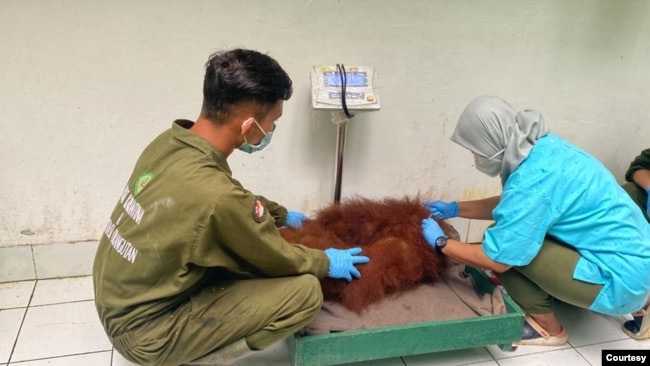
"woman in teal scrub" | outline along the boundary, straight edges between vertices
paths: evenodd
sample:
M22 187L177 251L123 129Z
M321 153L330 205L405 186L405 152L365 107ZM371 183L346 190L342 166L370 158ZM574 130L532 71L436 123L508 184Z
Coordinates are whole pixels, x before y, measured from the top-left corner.
M498 97L484 96L472 100L462 113L451 139L472 152L478 170L492 176L500 176L503 187L501 195L475 201L453 202L432 201L424 203L433 215L441 219L456 217L491 220L496 223L486 230L481 245L468 244L446 238L433 218L422 222L423 234L429 243L451 258L468 265L492 270L511 296L527 315L520 345L561 345L567 342L568 335L553 313L552 302L556 298L573 305L609 315L626 315L643 307L650 293L650 228L641 211L616 181L612 174L593 156L551 133L540 112L533 110L515 111L508 103Z

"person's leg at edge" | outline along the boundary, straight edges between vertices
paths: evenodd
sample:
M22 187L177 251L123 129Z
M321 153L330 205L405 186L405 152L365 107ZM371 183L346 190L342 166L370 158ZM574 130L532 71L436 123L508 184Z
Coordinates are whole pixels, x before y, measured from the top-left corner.
M186 364L190 365L217 364L222 361L233 361L234 359L226 360L231 355L239 357L249 355L252 351L265 349L300 330L315 318L320 310L323 300L319 280L311 274L281 278L249 280L213 286L216 291L210 291L195 302L198 308L202 309L202 314L197 314L199 319L223 319L223 326L218 326L209 331L197 328L196 333L211 333L204 336L194 335L192 344L199 346L196 342L204 344L206 339L218 339L225 333L231 335L226 342L222 342L211 350L201 351L202 355ZM178 349L186 349L187 344L179 345ZM214 295L214 292L225 292L225 295Z
M631 338L641 340L650 338L650 317L649 313L650 303L650 297L644 306L644 307L637 311L631 314L632 320L626 320L622 326L623 332Z
M139 364L160 366L188 364L193 365L208 365L229 364L235 360L249 355L255 350L260 350L280 341L301 329L316 317L322 305L323 298L319 280L313 275L306 274L297 276L265 279L248 279L226 282L207 279L207 284L174 311L150 320L142 326L112 339L117 350L128 359Z
M496 273L497 278L506 289L508 293L522 309L524 313L532 317L543 328L548 331L549 335L554 336L562 332L563 328L553 312L552 304L553 298L533 282L513 268L511 270L501 273Z
M626 321L623 326L623 331L629 336L636 339L644 339L648 336L650 336L650 331L641 332L641 327L650 306L650 297L644 307L631 314L633 318L633 320ZM639 207L643 213L646 219L650 224L650 216L648 216L647 209L648 195L646 191L633 182L627 182L621 186ZM645 321L650 323L650 319Z
M283 340L301 330L313 320L318 314L321 309L323 302L323 297L320 283L316 277L309 275L296 277L294 281L300 283L287 283L282 286L290 290L294 286L301 286L305 290L295 294L291 293L291 298L274 299L278 302L284 302L292 304L284 314L278 314L273 321L258 331L246 337L246 340L251 349L256 350L265 349L279 341Z
M602 285L591 284L573 279L573 274L580 256L578 252L572 248L547 236L537 256L526 266L514 267L508 271L496 275L511 296L530 317L551 336L560 335L564 330L558 319L553 312L552 303L555 298L575 306L588 309L602 289Z

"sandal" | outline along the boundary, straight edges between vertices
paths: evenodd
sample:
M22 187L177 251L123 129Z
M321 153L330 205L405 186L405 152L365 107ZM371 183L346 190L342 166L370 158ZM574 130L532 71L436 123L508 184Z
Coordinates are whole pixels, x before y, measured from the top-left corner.
M516 345L525 345L548 346L560 346L566 344L568 340L568 334L563 327L559 334L552 336L531 317L526 314L523 332L521 339L513 344Z
M646 316L646 309L642 309L632 314L633 320L626 321L623 325L623 332L630 337L634 339L640 340L650 338L650 316Z

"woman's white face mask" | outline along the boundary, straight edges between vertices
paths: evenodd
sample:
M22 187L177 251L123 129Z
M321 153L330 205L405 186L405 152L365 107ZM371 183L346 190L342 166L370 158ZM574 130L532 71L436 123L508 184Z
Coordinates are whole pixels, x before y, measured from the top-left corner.
M485 157L475 153L473 153L476 168L481 172L491 177L496 177L501 172L502 159L495 159L504 152L502 150L497 153L491 157Z

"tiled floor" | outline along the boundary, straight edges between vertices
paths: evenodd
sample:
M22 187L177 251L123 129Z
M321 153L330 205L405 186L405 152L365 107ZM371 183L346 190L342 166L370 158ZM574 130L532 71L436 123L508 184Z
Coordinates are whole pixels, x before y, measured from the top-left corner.
M91 277L72 277L60 279L0 283L0 366L10 365L33 366L55 365L68 366L122 366L133 365L114 352L100 325L94 308ZM601 349L650 349L650 340L638 341L627 338L620 330L620 326L626 318L603 316L563 304L558 304L558 315L571 335L570 344L559 348L531 347L519 347L515 352L501 352L497 346L358 363L354 365L375 366L474 365L478 366L499 365L600 365ZM238 366L290 365L286 344L282 343L274 347L237 362Z

